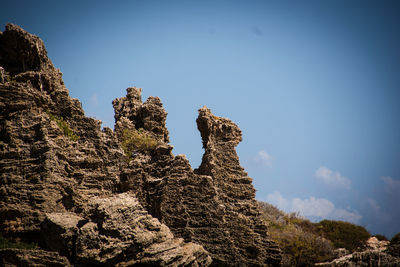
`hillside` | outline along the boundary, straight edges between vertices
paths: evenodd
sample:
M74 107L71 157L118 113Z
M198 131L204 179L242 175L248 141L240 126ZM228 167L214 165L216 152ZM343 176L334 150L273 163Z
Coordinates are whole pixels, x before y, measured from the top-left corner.
M327 267L346 266L400 266L400 260L399 255L400 233L394 236L390 242L384 236L380 235L371 236L370 234L364 227L350 223L341 221L324 220L316 223L314 223L294 213L287 214L269 203L259 201L258 203L264 220L269 227L269 232L272 238L279 246L282 250L282 266L323 266Z

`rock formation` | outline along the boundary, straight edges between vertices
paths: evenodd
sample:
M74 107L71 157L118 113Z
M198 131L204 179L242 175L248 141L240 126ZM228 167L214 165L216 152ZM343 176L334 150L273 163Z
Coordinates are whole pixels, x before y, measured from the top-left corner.
M142 104L140 88L127 88L127 96L113 101L115 112L115 132L108 128L101 129L101 122L85 116L79 101L71 98L62 80L62 73L54 67L47 55L43 42L37 37L10 23L0 35L0 62L1 70L0 97L0 229L3 237L37 243L39 248L31 250L0 249L0 263L37 266L43 265L66 266L106 265L135 266L149 265L170 266L206 266L212 264L216 266L280 266L280 251L269 238L255 201L252 181L240 166L235 147L241 140L241 130L228 119L215 117L207 108L200 109L197 124L202 136L205 152L200 169L193 170L184 155L173 156L165 123L166 113L159 98L151 97Z
M61 72L54 68L40 39L26 32L17 26L8 23L5 32L0 34L0 64L4 69L4 82L0 84L0 226L2 235L9 238L38 243L40 247L53 253L36 250L25 251L28 265L54 265L49 262L62 262L58 265L64 265L66 258L70 264L79 265L97 264L112 265L117 263L129 265L151 264L156 265L209 265L211 259L201 246L191 243L184 243L182 239L174 237L168 228L150 215L137 201L133 195L117 195L121 172L126 164L126 157L113 131L107 128L100 130L101 122L85 116L79 101L69 97L67 88L63 84ZM15 250L1 250L2 262L20 265L22 252ZM117 209L113 204L113 200L121 204ZM56 256L56 252L66 257ZM54 259L46 263L52 256Z
M145 103L141 103L141 90L137 88L127 88L127 97L114 100L116 124L115 128L117 132L122 128L129 127L135 131L143 127L157 138L160 143L152 152L140 152L132 159L121 175L121 191L134 191L143 205L154 216L167 225L175 235L183 238L188 242L194 242L202 245L212 255L214 265L254 265L279 265L281 256L278 247L266 236L267 230L261 218L255 198L255 191L252 185L252 179L243 171L234 147L241 141L241 131L234 123L227 119L214 116L206 107L200 108L197 122L203 141L205 152L202 163L198 170L193 170L184 155L173 156L171 152L172 146L166 143L168 139L165 124L166 113L160 110L162 106L157 98L150 98ZM148 116L141 116L143 109L155 110L157 115L152 117L153 123L146 122Z
M379 241L376 237L372 237L367 240L365 250L361 251L354 252L350 254L348 251L344 250L346 255L339 255L339 257L329 262L319 263L315 266L330 267L343 267L370 266L387 267L391 267L400 266L400 258L395 256L396 255L391 255L391 251L392 247L390 246L388 241Z
M65 257L61 256L56 252L51 252L37 249L33 250L9 248L10 249L0 249L0 265L3 266L51 266L58 267L71 266L69 262Z

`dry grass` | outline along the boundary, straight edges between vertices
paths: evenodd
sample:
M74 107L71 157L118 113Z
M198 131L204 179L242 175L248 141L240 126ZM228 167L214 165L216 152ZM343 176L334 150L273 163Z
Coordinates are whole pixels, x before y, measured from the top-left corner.
M318 262L322 262L332 258L334 249L332 243L318 234L318 228L311 222L295 213L287 214L281 211L276 207L264 202L258 202L261 210L263 218L269 226L269 233L272 239L276 242L283 252L282 266L311 266Z
M127 157L131 158L133 153L137 151L143 151L141 152L151 151L155 149L159 142L150 134L141 129L138 130L134 129L124 129L121 134L120 138L122 147Z

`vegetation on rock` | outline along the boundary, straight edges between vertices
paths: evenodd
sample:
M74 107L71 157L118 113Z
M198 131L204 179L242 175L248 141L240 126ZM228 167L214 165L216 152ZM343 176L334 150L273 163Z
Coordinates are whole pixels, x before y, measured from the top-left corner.
M137 130L135 129L123 129L120 138L122 147L125 153L128 158L131 158L133 153L136 151L150 151L155 149L158 144L158 141L152 136L148 133L146 132L142 129Z
M347 222L330 220L324 220L318 223L314 223L302 217L295 213L286 214L273 205L260 201L258 202L263 218L269 227L269 232L272 238L279 246L283 252L282 261L282 266L310 266L320 262L328 262L339 256L336 249L344 248L351 253L356 251L360 251L366 248L366 242L371 235L364 227ZM393 237L388 248L388 253L398 258L400 243L400 233ZM385 236L379 234L374 236L380 240L387 240Z
M61 130L63 131L64 135L71 139L73 141L77 141L79 138L79 136L75 134L69 126L67 122L61 117L56 116L50 113L51 112L46 112L49 116L51 120L55 121Z

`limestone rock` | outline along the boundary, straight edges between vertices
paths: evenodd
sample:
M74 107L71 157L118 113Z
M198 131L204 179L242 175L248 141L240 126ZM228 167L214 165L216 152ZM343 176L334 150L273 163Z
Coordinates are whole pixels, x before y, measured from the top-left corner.
M56 251L70 259L75 259L76 255L76 241L79 229L79 226L84 224L88 221L81 217L69 212L63 213L50 213L46 214L46 219L42 222L41 227L42 238L44 241L46 248L52 251Z
M363 251L343 254L343 253L338 254L336 258L330 262L321 263L317 263L316 266L333 267L339 266L342 267L365 266L376 266L389 267L400 266L400 257L393 253L388 241L381 241L374 237L370 237L366 242L366 249Z
M140 264L184 266L206 266L211 263L211 259L206 251L199 245L190 243L184 243L182 239L175 239L168 227L164 225L144 211L137 200L129 194L125 193L106 198L102 198L96 197L89 202L90 208L88 215L92 220L81 227L78 234L76 251L77 257L76 265L99 264L103 265L128 264Z
M377 238L373 236L374 237L370 237L366 242L367 249L368 248L372 250L377 250L382 251L386 250L389 244L389 241L381 240L383 241L378 240Z
M109 202L114 195L117 201L121 172L126 167L126 158L115 133L109 128L101 129L101 121L86 117L79 101L69 97L68 91L63 82L61 72L54 67L48 57L42 41L37 37L26 32L17 26L9 24L4 32L0 34L0 62L4 75L0 84L0 232L7 238L37 243L43 249L53 251L33 250L23 252L12 250L3 261L18 265L58 265L52 257L60 259L61 265L68 265L66 258L59 255L65 255L71 263L85 265L117 263L133 264L176 265L181 263L190 266L202 265L207 266L210 261L208 254L200 245L185 242L181 239L175 238L168 228L150 215L132 196L125 198L132 207L124 206L124 210L133 211L132 215L123 213L101 205L97 209L94 200ZM141 121L151 129L157 129L159 124L150 121L160 119L164 116L161 112L156 119L146 115ZM160 110L160 102L153 100L143 106L143 113ZM129 241L122 236L131 236L135 235L142 238ZM27 254L28 263L23 261L22 253ZM95 251L102 251L105 255L95 255ZM160 153L166 149L159 148ZM106 216L100 219L99 214Z
M317 263L316 266L327 267L350 267L369 266L392 267L400 266L400 258L394 257L386 253L382 252L378 250L368 250L360 252L355 252L351 254L341 257L330 262L322 263Z
M41 249L25 252L33 264L66 265L70 263L77 266L100 265L141 266L145 265L172 266L279 266L281 258L280 250L270 239L254 198L255 194L251 179L240 165L235 147L241 140L241 132L238 126L227 119L214 116L208 108L200 109L197 122L203 141L204 153L202 165L194 171L184 155L173 155L166 126L166 113L159 97L150 97L143 103L141 99L141 88L129 87L126 96L113 101L116 122L115 132L108 128L101 129L101 121L86 117L79 101L71 98L62 80L62 73L52 65L41 39L10 23L0 35L0 65L3 69L0 87L0 231L7 238L38 243ZM141 139L157 140L147 151L136 150L127 156L121 144L122 134L126 128L138 132ZM22 251L13 250L5 261L18 265Z
M30 71L54 71L54 68L50 60L47 56L47 52L42 41L37 36L28 34L18 26L13 24L7 24L4 32L0 34L0 66L2 66L12 75L23 72Z
M167 143L169 142L168 131L165 125L167 113L162 106L161 100L157 97L150 97L142 104L141 92L141 88L132 87L127 89L127 95L128 96L113 100L113 104L115 112L115 118L116 122L115 129L117 133L128 126L128 128L141 129L141 128L153 134L159 140Z
M205 150L202 164L198 170L194 171L184 155L173 156L167 144L162 145L150 154L141 153L129 162L129 166L122 171L121 178L121 190L131 190L135 192L143 206L154 216L169 227L175 235L183 238L188 242L194 242L202 245L206 250L210 252L215 266L228 265L279 266L281 258L280 251L274 242L270 240L267 234L267 228L261 218L255 198L255 191L252 185L252 179L243 171L234 147L241 141L241 131L234 123L227 119L214 116L208 108L199 109L198 127L201 133ZM137 97L129 96L131 92L128 87L128 96L124 98L114 100L115 114L122 114L117 110L124 110L124 114L133 114L142 107ZM116 128L123 124L128 125L125 118L135 118L130 125L138 125L137 116L116 116ZM125 107L121 109L121 99ZM160 125L161 129L165 129L165 125ZM157 114L164 113L157 110Z
M43 267L52 266L56 267L60 267L71 266L67 259L54 252L50 252L42 250L36 249L29 250L27 249L0 249L0 266L10 266Z

